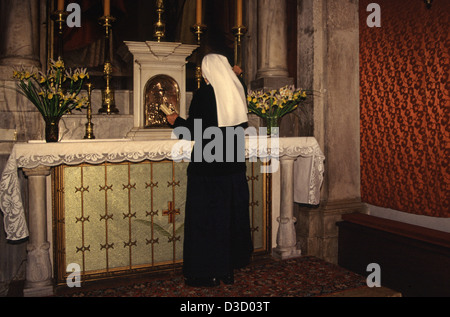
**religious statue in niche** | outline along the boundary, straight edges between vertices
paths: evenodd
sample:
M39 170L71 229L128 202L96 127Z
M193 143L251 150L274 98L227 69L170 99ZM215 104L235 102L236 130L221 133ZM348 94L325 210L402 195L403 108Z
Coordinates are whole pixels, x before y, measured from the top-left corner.
M180 91L177 82L169 76L165 75L157 75L149 80L145 88L144 95L144 115L145 117L144 128L167 128L168 126L165 111L175 112L179 113L180 109Z

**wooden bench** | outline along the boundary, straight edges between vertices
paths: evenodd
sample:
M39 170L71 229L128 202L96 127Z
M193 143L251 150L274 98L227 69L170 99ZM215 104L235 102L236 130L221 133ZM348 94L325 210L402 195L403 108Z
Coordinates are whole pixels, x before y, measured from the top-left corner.
M369 275L373 271L367 271L367 266L371 263L377 263L381 270L381 285L401 292L403 296L450 296L450 233L430 229L418 226L359 213L343 215L342 221L337 223L339 230L339 245L338 262L340 266L365 276Z

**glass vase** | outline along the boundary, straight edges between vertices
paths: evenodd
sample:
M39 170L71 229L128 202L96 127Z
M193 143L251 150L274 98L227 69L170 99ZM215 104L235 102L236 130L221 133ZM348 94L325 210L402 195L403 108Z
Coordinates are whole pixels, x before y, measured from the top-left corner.
M280 128L281 117L277 116L267 116L265 119L266 126L267 130L267 135L279 135L279 126Z
M45 141L48 143L54 143L59 141L59 125L60 117L46 117L44 118L45 124Z

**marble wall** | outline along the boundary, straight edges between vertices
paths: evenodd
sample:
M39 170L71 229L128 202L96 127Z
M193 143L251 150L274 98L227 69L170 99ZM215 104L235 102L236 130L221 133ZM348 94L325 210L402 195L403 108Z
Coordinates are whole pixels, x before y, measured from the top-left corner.
M101 90L94 90L92 94L92 107L93 115L92 120L95 139L120 139L125 138L128 132L133 128L134 122L134 117L132 113L133 109L132 105L133 95L132 91L124 90L116 91L115 94L116 106L120 113L110 115L98 114L98 111L101 107ZM87 119L86 108L82 112L74 111L72 114L64 116L60 124L60 136L61 140L70 140L83 139L86 134L86 125L88 121Z
M44 140L44 122L41 115L33 105L16 90L16 82L4 79L0 81L0 114L2 118L0 125L0 129L14 129L17 133L17 141L21 142L25 142L29 140ZM124 90L115 92L116 104L120 112L118 115L110 115L98 114L98 111L101 107L101 90L94 90L92 96L92 102L93 116L92 121L94 125L94 134L97 139L118 139L126 137L127 133L133 128L133 117L131 104L132 96L132 92ZM72 114L65 115L60 122L60 140L64 140L83 139L86 133L87 113L86 109L80 112L74 110ZM0 140L0 153L7 154L10 152L12 145L8 140ZM12 75L12 69L4 67L6 77ZM86 92L82 92L81 95L86 95Z
M314 134L326 156L324 185L321 194L322 201L319 207L297 206L297 238L302 250L309 254L323 258L331 262L337 262L337 245L338 231L335 223L340 220L342 214L354 212L367 212L366 206L360 202L360 156L359 83L359 36L358 1L348 0L304 0L298 2L298 81L302 86L309 87L314 91L313 108Z

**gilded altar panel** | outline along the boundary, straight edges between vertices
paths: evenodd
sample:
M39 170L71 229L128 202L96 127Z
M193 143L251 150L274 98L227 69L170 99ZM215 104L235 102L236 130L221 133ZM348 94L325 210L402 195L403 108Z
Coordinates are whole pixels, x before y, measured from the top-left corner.
M175 163L171 161L153 162L148 161L139 163L106 163L99 165L60 166L55 169L53 180L55 243L55 274L58 284L65 284L67 275L65 268L73 262L81 267L82 281L88 280L156 271L163 269L180 267L183 258L184 216L187 179L186 170L189 163ZM250 193L249 213L255 252L260 253L266 252L269 245L268 238L268 219L269 205L267 197L268 177L260 172L261 162L247 162L247 177Z

